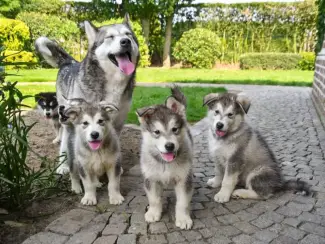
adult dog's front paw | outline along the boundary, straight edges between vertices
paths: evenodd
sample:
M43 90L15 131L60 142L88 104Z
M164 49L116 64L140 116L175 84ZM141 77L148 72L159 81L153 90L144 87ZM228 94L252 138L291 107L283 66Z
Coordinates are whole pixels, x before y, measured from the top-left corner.
M161 216L161 212L157 210L152 209L148 208L150 209L146 212L145 217L145 221L148 222L156 222L160 220Z
M95 205L97 204L97 200L95 195L85 194L85 196L81 199L81 203L84 205Z
M221 203L228 202L230 199L230 195L232 195L227 192L223 191L220 191L214 196L214 200L217 202Z
M124 202L124 197L120 194L113 194L109 196L109 198L110 204L114 205L118 205L122 204L123 200Z
M221 184L221 180L217 177L213 177L215 178L211 178L207 181L207 185L213 188L216 188L220 186Z
M176 226L182 229L186 229L187 230L192 228L193 222L190 216L188 215L178 215L177 217L176 215L176 220L175 222Z

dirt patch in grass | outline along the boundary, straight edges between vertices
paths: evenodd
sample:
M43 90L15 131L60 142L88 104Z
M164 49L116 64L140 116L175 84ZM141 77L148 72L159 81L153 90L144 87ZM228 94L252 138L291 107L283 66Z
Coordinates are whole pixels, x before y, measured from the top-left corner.
M62 193L48 199L36 202L35 202L24 210L19 212L14 212L7 214L0 214L0 243L15 244L21 243L30 236L44 230L47 225L63 214L76 207L81 197L71 193L63 194ZM28 124L38 122L30 132L29 139L31 147L39 154L47 157L52 160L55 160L58 156L59 145L52 144L52 140L56 137L54 131L50 122L45 119L38 113L34 111L29 111L25 117L25 122ZM141 133L137 128L126 126L121 133L121 140L123 163L122 162L124 171L128 171L133 166L139 162L139 156ZM28 164L36 170L40 168L41 164L40 160L36 156L29 152L28 159Z

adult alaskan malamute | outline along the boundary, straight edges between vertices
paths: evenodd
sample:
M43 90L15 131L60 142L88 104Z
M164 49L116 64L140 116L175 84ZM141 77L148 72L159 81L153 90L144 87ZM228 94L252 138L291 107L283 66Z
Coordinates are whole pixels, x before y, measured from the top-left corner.
M166 101L165 105L158 105L142 108L137 110L137 114L142 128L142 140L140 160L142 172L145 179L144 187L149 201L149 208L145 215L146 222L155 222L160 220L162 211L162 196L163 186L170 184L174 184L177 201L176 204L176 225L182 229L190 229L193 223L190 216L189 207L192 195L192 163L193 141L187 123L185 110L186 100L183 94L176 87L172 89L172 95Z
M63 112L66 119L63 123L73 123L73 129L68 142L69 163L71 183L71 190L79 194L82 190L80 183L80 177L82 180L85 193L80 203L87 205L97 205L96 192L96 188L99 184L98 177L106 173L109 180L108 187L109 200L111 204L120 204L125 200L120 193L120 177L122 170L120 163L121 157L120 152L119 139L111 120L111 118L118 110L114 105L101 103L99 106L88 105L84 103L83 105L73 105Z
M128 16L127 14L123 23L104 26L97 28L93 26L90 22L85 21L84 24L89 46L87 55L82 62L78 62L68 54L54 41L52 41L45 37L41 37L36 40L36 48L38 51L49 64L55 67L60 67L56 84L58 102L60 106L69 106L64 102L71 99L79 98L84 99L88 104L103 103L115 104L119 110L112 118L115 129L118 135L122 128L131 104L132 95L136 68L139 58L139 49L137 40L131 28ZM67 145L69 134L67 126L64 126L60 151L60 156L67 152ZM63 174L69 171L68 165L65 163L58 168L57 172ZM61 157L62 161L65 158Z
M245 115L248 111L250 106L250 101L246 96L229 93L217 94L209 94L204 97L204 105L208 105L208 112L207 116L209 125L209 149L211 159L216 162L216 173L215 177L208 180L207 184L212 187L221 187L220 191L214 196L214 200L221 203L229 201L230 197L239 198L265 199L271 196L278 191L283 190L293 190L304 194L308 194L308 187L306 183L301 181L292 180L285 182L283 178L277 161L275 157L265 141L258 132L252 129L245 120ZM238 185L243 186L243 189L234 189Z
M51 121L53 125L56 134L56 138L53 141L54 144L59 143L61 139L61 131L62 133L61 125L59 121L58 104L56 97L56 93L54 92L42 92L35 95L35 102L36 100L38 110L43 114L44 118Z

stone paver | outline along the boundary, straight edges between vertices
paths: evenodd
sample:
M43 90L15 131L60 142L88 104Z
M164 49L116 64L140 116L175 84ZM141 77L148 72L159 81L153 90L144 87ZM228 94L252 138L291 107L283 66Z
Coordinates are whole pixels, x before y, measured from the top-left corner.
M209 159L206 130L208 125L204 119L191 128L195 143L193 171L195 176L193 180L195 189L191 205L194 225L192 230L187 231L181 230L175 226L175 197L172 189L165 190L163 200L163 214L161 220L156 223L145 223L144 216L148 203L143 188L143 182L139 165L134 166L124 173L121 179L121 188L126 200L121 206L113 206L109 204L106 190L99 194L99 207L78 207L54 221L41 232L27 239L23 244L45 244L49 243L60 244L155 244L201 244L212 243L261 244L265 243L278 244L325 244L325 163L323 151L325 140L325 132L318 118L310 97L311 90L307 88L256 86L245 86L225 85L230 90L242 90L253 100L248 116L248 120L266 139L281 165L285 179L297 178L305 180L312 186L313 192L311 196L299 196L289 192L281 193L265 201L249 200L232 200L228 203L220 204L213 202L213 196L218 190L207 188L206 182L214 173L214 164Z

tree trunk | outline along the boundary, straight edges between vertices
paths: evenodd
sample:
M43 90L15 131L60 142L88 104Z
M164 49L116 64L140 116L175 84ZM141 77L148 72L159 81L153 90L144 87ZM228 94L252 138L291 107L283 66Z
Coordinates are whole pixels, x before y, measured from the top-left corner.
M146 44L149 45L149 41L150 27L150 23L149 19L141 19L141 22L144 36Z
M166 17L166 26L165 41L163 53L163 67L167 67L169 68L171 66L170 57L171 39L172 37L172 27L173 15Z

